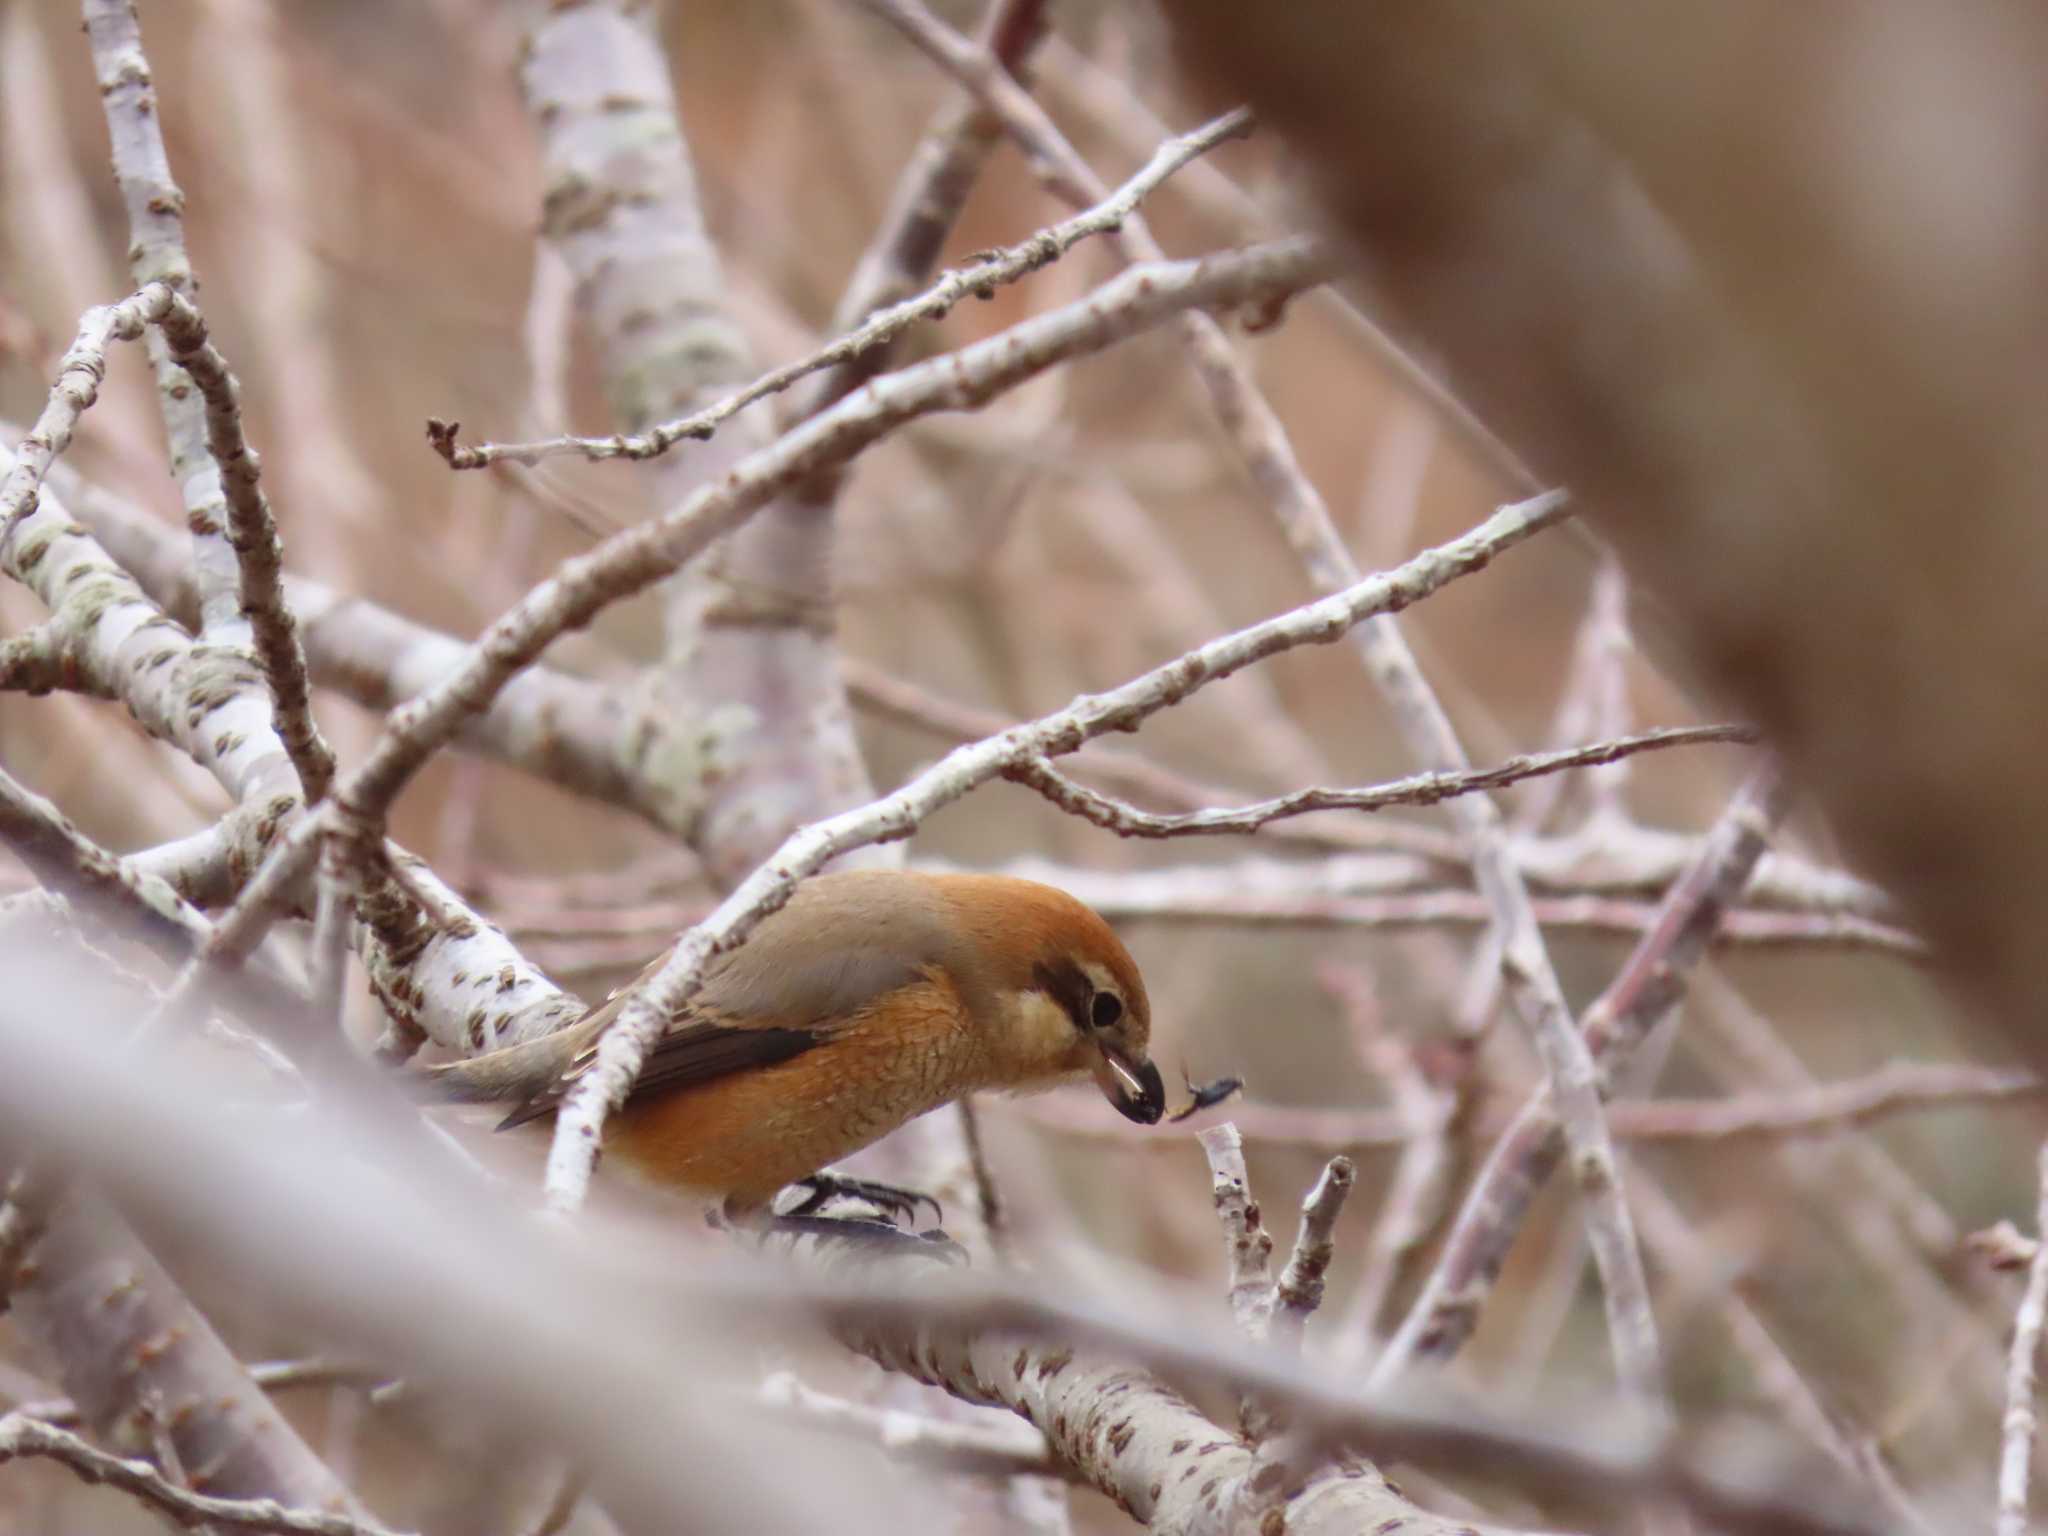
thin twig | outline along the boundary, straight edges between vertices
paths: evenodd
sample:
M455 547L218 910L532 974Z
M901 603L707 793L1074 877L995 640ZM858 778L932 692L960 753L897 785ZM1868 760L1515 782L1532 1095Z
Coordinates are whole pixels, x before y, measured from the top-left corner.
M1094 207L966 267L948 272L922 294L885 308L827 346L770 372L697 412L637 434L587 438L565 436L526 443L459 445L453 425L431 435L435 447L454 470L482 468L503 460L529 465L551 456L578 455L590 460L654 458L685 440L710 438L718 426L749 404L786 389L808 375L850 360L891 341L916 323L941 318L966 297L988 298L996 287L1021 280L1053 262L1083 240L1119 228L1143 198L1188 161L1249 130L1249 114L1237 110L1161 145L1147 165Z
M109 136L112 166L128 221L129 278L138 290L159 284L191 302L198 301L198 280L184 237L185 198L170 169L153 72L141 35L139 8L119 0L83 0L85 28ZM163 336L151 335L148 345L167 442L171 482L179 488L191 541L191 567L200 602L200 636L209 641L239 642L239 569L224 520L225 502L220 467L209 454L206 414Z
M465 744L471 749L610 805L628 808L673 832L681 829L667 817L648 776L634 771L635 756L620 749L619 741L632 734L659 757L661 720L649 717L630 729L631 702L596 681L540 665L519 675L484 715L465 726ZM317 682L381 715L401 703L423 684L459 665L470 643L410 619L364 597L288 574L286 596L299 618ZM52 469L49 484L113 559L172 616L193 611L191 587L179 539L133 502L108 492L60 462Z
M1327 255L1309 242L1284 243L1127 273L1077 303L1029 320L961 350L874 381L860 393L791 430L659 519L621 532L564 566L486 630L454 673L401 708L346 787L345 801L352 814L375 822L421 763L558 635L668 574L783 489L850 458L892 430L935 411L974 408L1041 371L1109 345L1190 307L1248 302L1258 295L1321 281L1329 269Z
M1862 1076L1782 1091L1762 1091L1720 1097L1623 1100L1609 1105L1609 1124L1617 1139L1655 1141L1675 1146L1752 1137L1791 1140L1828 1138L1896 1114L2027 1101L2048 1097L2048 1079L2024 1071L1939 1063L1893 1062ZM1407 1147L1439 1138L1448 1107L1439 1103L1418 1115L1408 1108L1317 1108L1239 1100L1231 1105L1231 1118L1248 1141L1321 1153ZM1141 1128L1101 1116L1091 1094L1063 1091L1004 1102L1005 1109L1048 1129L1086 1139L1148 1143L1165 1136L1197 1134L1179 1127ZM1477 1135L1494 1136L1506 1131L1517 1117L1505 1104L1480 1109L1472 1126Z
M1618 559L1609 551L1595 574L1589 605L1592 647L1592 686L1595 729L1601 736L1625 733L1632 717L1628 699L1628 663L1634 648L1628 623L1626 579ZM1596 825L1627 825L1628 818L1625 800L1629 767L1619 762L1589 776L1589 821Z
M1297 1351L1307 1323L1323 1299L1324 1279L1335 1252L1333 1231L1355 1181L1355 1166L1348 1156L1339 1155L1331 1159L1301 1204L1301 1221L1294 1244L1275 1287L1272 1308L1272 1331L1275 1342Z
M1227 1122L1201 1131L1197 1138L1210 1168L1214 1209L1224 1235L1228 1298L1233 1318L1246 1337L1257 1343L1265 1338L1274 1298L1271 1263L1274 1244L1263 1223L1260 1207L1251 1194L1242 1140L1235 1126Z
M909 299L929 283L946 241L957 225L1001 132L980 104L964 94L937 109L899 174L884 215L858 261L834 311L830 330L837 336L851 332L883 310ZM1047 0L991 0L979 36L1004 69L1019 77L1047 37ZM877 343L826 371L784 404L788 420L803 419L830 405L893 364L901 338ZM821 483L816 492L825 501L836 495L836 487Z
M47 1227L49 1216L64 1187L64 1179L38 1162L26 1162L15 1168L0 1191L0 1315L8 1311L13 1291L22 1267Z
M227 1499L195 1493L168 1480L146 1461L124 1459L103 1451L72 1432L15 1411L0 1417L0 1464L25 1456L54 1459L85 1482L109 1484L186 1527L207 1524L228 1529L270 1533L274 1536L393 1536L386 1526L335 1512L292 1508L271 1499Z
M1898 1061L1887 1064L1863 1076L1786 1092L1763 1092L1700 1100L1645 1100L1611 1106L1610 1117L1620 1135L1637 1140L1678 1141L1719 1141L1751 1136L1784 1138L1832 1136L1900 1112L2036 1098L2048 1090L2048 1082L2030 1072L1948 1064Z
M956 1102L955 1111L977 1202L980 1228L997 1263L1006 1264L1011 1260L1008 1212L986 1149L979 1110L972 1095L964 1095Z
M2028 1528L2029 1481L2036 1425L2035 1396L2036 1364L2044 1322L2048 1315L2048 1144L2043 1144L2038 1161L2040 1185L2036 1227L2037 1240L2023 1297L2016 1315L2006 1379L2006 1399L1998 1488L1997 1536L2024 1536Z
M1586 1054L1610 1074L1683 993L1685 972L1703 953L1727 908L1739 894L1788 798L1775 769L1766 767L1746 785L1717 823L1696 866L1669 891L1656 923L1589 1011L1583 1025ZM1368 1377L1375 1389L1389 1385L1417 1359L1447 1360L1469 1337L1531 1203L1565 1152L1565 1138L1546 1089L1531 1098L1499 1141L1470 1192L1444 1250L1411 1310Z
M52 802L32 793L0 768L0 841L27 865L40 884L68 899L94 923L123 938L138 942L164 960L181 964L209 942L214 925L159 878L138 870L83 836ZM273 965L263 964L236 975L230 993L260 1017L273 1018L295 1015L304 1002L299 988Z
M1250 834L1280 819L1326 811L1376 811L1395 806L1423 806L1504 787L1540 776L1620 761L1640 753L1691 745L1729 743L1754 744L1758 734L1747 726L1719 725L1658 729L1562 751L1517 755L1489 768L1463 771L1428 771L1367 788L1309 788L1242 807L1207 809L1173 816L1150 813L1087 789L1042 760L1023 764L1005 776L1040 793L1059 808L1121 836L1164 839L1178 836Z
M760 1398L769 1406L786 1410L806 1425L821 1426L873 1441L891 1458L935 1470L985 1476L1042 1476L1078 1481L1071 1464L1052 1455L1044 1435L1028 1424L1000 1420L986 1424L959 1422L853 1401L815 1390L787 1371L772 1374L761 1383Z
M1390 895L1351 894L1352 871L1249 859L1218 865L1187 865L1152 871L1115 871L1023 857L987 869L1062 886L1113 921L1258 928L1392 930L1462 929L1488 924L1491 914L1482 897L1467 888L1427 888ZM557 965L585 970L629 967L709 912L709 900L682 898L592 909L581 906L537 905L500 909L506 928L529 944L548 945ZM1788 912L1745 907L1729 912L1710 940L1713 948L1870 952L1917 965L1930 958L1922 940L1893 926L1846 914ZM1604 938L1636 940L1656 926L1659 907L1649 901L1593 896L1538 896L1532 904L1542 927ZM937 872L962 868L942 860L921 857L912 866ZM1380 882L1360 879L1367 891Z
M1347 341L1356 343L1380 370L1423 404L1475 459L1498 476L1503 487L1526 494L1543 488L1526 465L1439 380L1337 288L1328 287L1306 296L1319 320ZM1106 68L1070 42L1056 37L1046 45L1045 88L1127 145L1156 142L1166 129L1133 88L1133 80ZM1245 234L1271 229L1270 212L1214 161L1202 161L1176 182L1175 190L1214 217L1225 220Z
M1453 1162L1452 1134L1459 1118L1470 1118L1470 1104L1430 1079L1410 1041L1387 1029L1371 979L1355 969L1330 965L1320 968L1319 979L1348 1015L1350 1037L1363 1071L1388 1086L1403 1140L1393 1176L1388 1179L1366 1248L1364 1266L1333 1343L1341 1366L1355 1369L1377 1350L1384 1307L1405 1265L1430 1237L1447 1209Z
M10 544L20 523L35 511L41 483L55 459L68 447L84 413L94 404L107 369L107 354L114 341L131 341L143 334L147 322L160 317L171 301L170 290L156 286L111 306L96 306L81 317L73 342L61 360L45 406L15 454L12 468L0 485L0 550Z
M1715 1302L1736 1356L1747 1364L1758 1395L1777 1409L1786 1425L1858 1477L1863 1470L1818 1396L1725 1271L1728 1257L1715 1251L1710 1232L1697 1227L1653 1178L1639 1177L1631 1181L1630 1195L1638 1210L1645 1239L1663 1270L1689 1284L1702 1300Z
M1822 1217L1858 1261L1864 1281L1890 1293L1893 1314L1907 1320L1908 1331L1898 1339L1898 1352L1932 1362L1908 1392L1888 1410L1878 1430L1879 1441L1894 1444L1916 1414L1928 1407L1952 1416L1959 1393L1995 1419L2002 1390L2003 1330L2014 1304L2005 1287L1973 1266L1963 1266L1959 1291L1953 1258L1964 1233L1952 1213L1873 1136L1849 1136L1783 1147L1774 1159L1774 1175ZM1694 1056L1722 1083L1763 1094L1801 1094L1821 1086L1778 1028L1710 967L1698 976L1697 1005L1688 1011Z
M348 1386L362 1389L374 1405L393 1400L401 1383L389 1373L360 1364L313 1357L251 1363L246 1369L251 1380L268 1392ZM17 1401L12 1411L64 1428L76 1428L82 1421L82 1414L76 1403L66 1397Z
M841 660L849 698L858 707L899 724L957 743L996 734L1018 723L1014 717L947 698L922 685L892 674L850 655ZM1193 812L1239 797L1227 787L1195 779L1131 751L1109 747L1089 752L1071 762L1072 771L1180 812ZM1314 828L1275 824L1271 839L1320 848L1403 853L1439 864L1463 865L1463 852L1457 841L1419 823L1391 820L1371 822L1348 820Z
M190 376L204 401L207 446L218 469L225 498L228 540L237 562L239 613L249 626L252 652L268 683L275 707L275 726L298 773L306 803L318 802L331 784L335 767L333 754L312 715L310 682L295 620L284 596L282 544L260 480L260 463L245 437L238 383L209 337L203 317L189 303L170 306L162 325L173 358Z
M212 929L206 917L161 879L141 873L82 835L54 803L32 792L0 768L0 841L29 867L39 882L78 901L97 918L127 937L138 939L161 957L182 960Z

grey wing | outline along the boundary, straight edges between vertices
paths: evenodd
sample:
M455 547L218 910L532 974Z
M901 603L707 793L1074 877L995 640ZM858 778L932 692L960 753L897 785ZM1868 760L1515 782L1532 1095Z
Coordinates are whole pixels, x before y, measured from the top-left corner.
M628 1104L668 1091L793 1058L830 1038L827 1030L735 1027L697 1020L672 1027L650 1049L628 1095ZM595 1041L576 1056L554 1083L513 1110L497 1125L501 1131L554 1114L574 1084L595 1062Z
M757 939L715 962L698 996L651 1049L626 1101L785 1061L831 1038L839 1025L877 997L915 981L947 958L947 933L926 910L875 906L843 898L858 887L855 881L827 879L801 887L790 908L801 907L806 941L798 957L772 939L772 930L792 909L767 918ZM509 1128L552 1114L593 1060L603 1024L550 1087L514 1109L498 1127ZM652 977L667 957L663 955L592 1014L592 1020L615 1018L631 991Z

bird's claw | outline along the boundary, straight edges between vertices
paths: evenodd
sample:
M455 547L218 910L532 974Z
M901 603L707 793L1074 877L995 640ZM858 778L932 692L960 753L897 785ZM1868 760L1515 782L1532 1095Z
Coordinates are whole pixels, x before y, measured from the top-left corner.
M769 1217L762 1226L763 1235L806 1236L822 1241L841 1242L869 1247L876 1252L910 1253L952 1264L967 1265L967 1251L937 1227L920 1232L908 1231L887 1221L858 1218L841 1218L794 1213Z
M919 1205L930 1205L936 1221L943 1221L943 1208L935 1198L922 1192L880 1182L820 1173L796 1181L794 1186L810 1190L809 1194L789 1211L788 1215L806 1217L816 1215L836 1200L849 1199L862 1201L886 1213L892 1221L907 1225L914 1222Z

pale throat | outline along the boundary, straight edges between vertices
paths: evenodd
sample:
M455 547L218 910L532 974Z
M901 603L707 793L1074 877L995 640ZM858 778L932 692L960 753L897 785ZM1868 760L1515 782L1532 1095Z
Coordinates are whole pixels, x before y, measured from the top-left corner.
M1011 1016L1006 1033L1015 1067L1020 1068L1029 1076L1053 1078L1084 1070L1087 1063L1079 1051L1084 1039L1065 1010L1047 993L1034 989L1012 993L1006 1001Z

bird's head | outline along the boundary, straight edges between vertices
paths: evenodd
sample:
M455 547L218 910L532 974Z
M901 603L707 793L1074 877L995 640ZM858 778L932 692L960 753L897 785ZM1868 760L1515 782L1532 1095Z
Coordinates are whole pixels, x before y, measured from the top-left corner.
M1157 1124L1165 1109L1164 1082L1149 1056L1150 1018L1148 998L1135 962L1109 925L1088 906L1059 889L1030 881L1001 876L956 876L946 893L964 925L973 929L977 952L985 959L988 1005L992 1008L990 1053L995 1085L1029 1090L1082 1073L1090 1075L1114 1108L1137 1124Z

